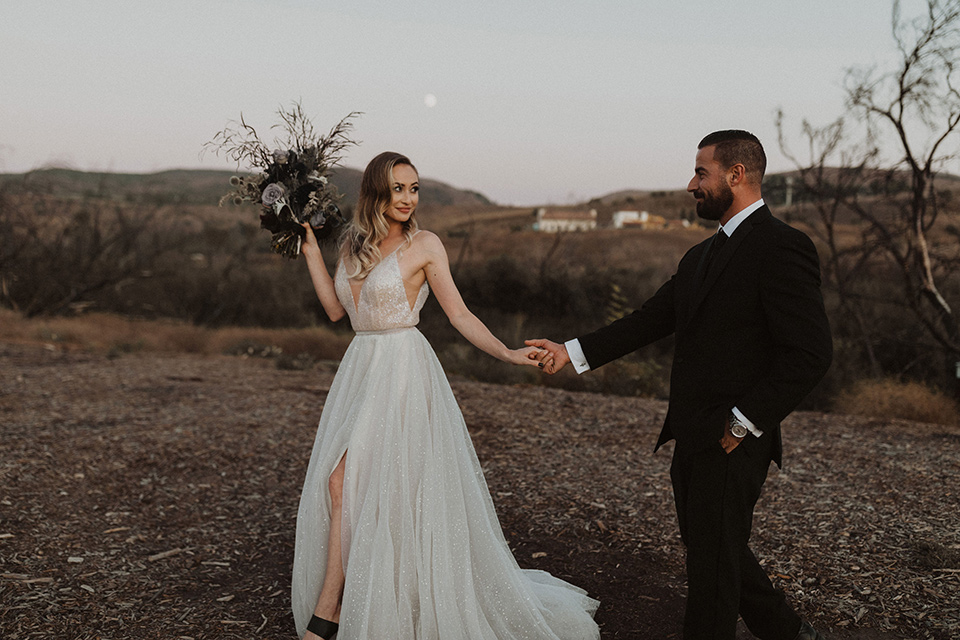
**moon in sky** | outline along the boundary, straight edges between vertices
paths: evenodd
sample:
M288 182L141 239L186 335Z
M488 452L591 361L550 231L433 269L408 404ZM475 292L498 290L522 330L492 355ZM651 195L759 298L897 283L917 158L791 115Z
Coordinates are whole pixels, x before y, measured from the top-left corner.
M435 95L431 93L425 95L424 99L424 103L426 107L431 108L435 107L437 103L437 99Z

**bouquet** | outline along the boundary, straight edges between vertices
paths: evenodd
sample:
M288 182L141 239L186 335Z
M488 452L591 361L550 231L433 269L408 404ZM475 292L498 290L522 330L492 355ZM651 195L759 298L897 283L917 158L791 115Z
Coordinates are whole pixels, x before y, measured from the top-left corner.
M254 128L245 122L242 115L239 123L232 122L203 147L237 161L238 166L245 164L255 173L249 176L234 176L229 180L233 189L220 199L220 206L229 201L237 205L255 201L261 206L260 225L272 234L271 247L275 252L292 259L298 257L306 232L301 223L310 223L319 242L325 240L346 223L338 205L341 195L329 180L330 171L339 164L344 150L355 143L348 134L352 126L351 119L359 115L356 111L349 114L324 136L318 136L298 102L289 108L279 108L278 113L281 122L271 128L282 130L283 134L271 148L261 140Z

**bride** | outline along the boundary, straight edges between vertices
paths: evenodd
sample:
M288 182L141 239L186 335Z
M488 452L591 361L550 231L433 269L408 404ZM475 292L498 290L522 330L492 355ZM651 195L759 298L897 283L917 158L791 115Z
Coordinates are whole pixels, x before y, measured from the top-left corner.
M364 171L353 223L346 233L334 278L330 277L309 225L303 249L315 290L328 316L335 321L348 314L356 335L345 354L326 399L302 491L298 515L292 585L292 604L298 635L310 640L338 635L338 639L500 640L509 638L583 640L600 638L593 614L599 604L580 589L542 571L520 569L506 543L459 407L434 352L416 327L430 287L453 326L478 349L509 363L536 365L535 348L508 349L467 309L451 277L447 255L438 236L417 227L418 173L408 158L388 151L375 157Z

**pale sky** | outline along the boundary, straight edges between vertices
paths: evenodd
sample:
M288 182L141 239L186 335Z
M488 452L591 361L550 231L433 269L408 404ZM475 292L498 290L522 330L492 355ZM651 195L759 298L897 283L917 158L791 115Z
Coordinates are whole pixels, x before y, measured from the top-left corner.
M356 122L355 137L363 143L349 152L345 164L358 169L383 149L408 154L424 176L481 192L499 203L525 205L580 201L621 189L683 189L691 175L699 138L715 129L745 128L764 141L773 171L791 168L777 150L773 112L782 106L796 132L803 116L823 125L842 113L844 68L885 63L893 58L889 0L718 0L656 1L491 0L486 2L423 0L384 2L308 0L4 0L0 9L0 172L19 172L51 165L94 171L149 172L173 168L236 168L227 161L199 153L204 142L241 114L263 133L274 123L276 107L299 100L318 129L325 131L350 111L365 112Z

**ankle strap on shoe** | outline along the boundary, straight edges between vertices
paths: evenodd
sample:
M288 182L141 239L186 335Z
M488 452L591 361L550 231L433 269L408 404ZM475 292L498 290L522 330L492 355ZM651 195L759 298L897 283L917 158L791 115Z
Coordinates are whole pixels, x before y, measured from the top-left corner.
M337 631L339 627L338 624L321 618L315 615L313 615L307 626L307 630L325 640L329 640Z

